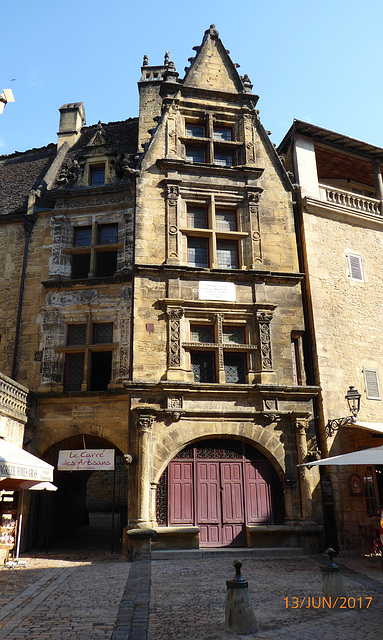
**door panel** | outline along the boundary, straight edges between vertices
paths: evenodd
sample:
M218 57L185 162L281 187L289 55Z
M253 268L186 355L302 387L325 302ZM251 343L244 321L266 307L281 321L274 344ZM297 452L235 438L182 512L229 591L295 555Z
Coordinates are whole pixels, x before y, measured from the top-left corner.
M196 466L197 470L197 484L196 489L197 511L197 524L200 528L200 545L206 547L220 546L221 520L220 487L219 463L213 462L205 462L199 461Z
M229 462L231 463L221 463L222 502L222 513L223 523L238 523L244 521L243 492L242 467L241 463Z
M169 487L169 524L194 524L193 493L193 463L187 460L178 462L171 462L169 466L169 476L170 480Z
M269 479L268 466L267 462L261 461L245 462L245 469L246 502L247 512L247 523L271 523L271 509L269 485Z

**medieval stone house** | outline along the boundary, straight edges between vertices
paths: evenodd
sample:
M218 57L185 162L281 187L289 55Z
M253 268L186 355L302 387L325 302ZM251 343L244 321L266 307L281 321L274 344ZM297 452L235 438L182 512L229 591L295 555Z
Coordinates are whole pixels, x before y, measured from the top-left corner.
M32 451L56 466L59 449L110 448L129 464L126 495L128 510L123 549L132 556L144 548L302 545L308 550L316 547L320 538L321 509L317 475L296 467L317 447L313 402L318 392L309 369L302 298L303 274L299 263L294 220L294 187L259 118L250 78L240 77L214 26L207 30L182 80L166 54L163 66L150 66L145 56L139 86L140 106L138 119L86 127L83 103L66 104L61 108L58 145L1 158L0 179L2 187L0 249L5 264L1 290L1 325L3 329L0 369L32 391L37 406L28 428ZM62 473L57 473L58 495L55 518L63 529L71 512L71 525L81 524L88 475Z
M381 270L383 185L381 172L383 149L301 121L295 121L278 150L285 158L285 167L293 172L300 189L297 227L302 268L306 272L305 291L308 302L308 325L312 337L315 383L322 388L317 406L319 442L323 457L383 445L383 408L381 390L383 363L381 351L382 301ZM373 552L376 542L375 526L379 524L376 515L383 502L382 467L368 466L329 467L323 476L325 492L325 512L335 512L341 549ZM354 419L344 397L351 385L360 393L360 409Z

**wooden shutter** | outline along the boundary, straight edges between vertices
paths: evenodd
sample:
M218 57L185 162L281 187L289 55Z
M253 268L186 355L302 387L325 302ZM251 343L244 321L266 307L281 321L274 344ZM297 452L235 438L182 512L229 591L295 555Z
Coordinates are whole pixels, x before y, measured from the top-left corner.
M378 375L376 370L372 369L364 369L365 384L367 397L369 399L381 399L379 385Z
M361 257L358 255L352 254L348 254L349 272L350 279L361 282L364 282L364 278L363 273Z

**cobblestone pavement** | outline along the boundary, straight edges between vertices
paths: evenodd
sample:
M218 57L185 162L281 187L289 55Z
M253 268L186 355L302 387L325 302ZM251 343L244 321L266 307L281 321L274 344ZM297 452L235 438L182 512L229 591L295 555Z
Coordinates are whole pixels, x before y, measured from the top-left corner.
M379 558L364 559L360 562L349 559L340 560L344 564L343 577L348 597L355 598L355 609L331 610L323 608L322 591L322 574L316 558L302 557L279 559L246 557L243 561L242 575L248 581L259 631L255 635L239 636L225 632L224 617L226 590L226 579L233 579L232 557L220 556L216 558L152 562L149 622L147 640L236 640L242 638L277 638L281 640L309 640L326 637L332 640L360 640L380 637L382 621L381 614L383 602L383 584ZM368 572L369 576L358 573L361 569ZM316 607L320 603L320 608L312 608L313 596ZM369 608L367 596L372 598ZM350 605L354 606L354 600L350 600ZM319 559L325 564L324 558Z
M215 557L146 561L129 564L120 557L94 548L84 552L79 547L68 554L51 553L44 556L22 555L28 566L11 569L0 567L0 640L239 640L243 638L290 640L310 640L327 636L331 640L355 640L376 638L381 631L381 613L383 602L383 580L379 558L344 558L339 560L348 597L355 598L355 609L329 611L322 601L322 576L319 563L325 563L325 558L301 556L280 558L251 556L238 550L238 556L243 562L242 574L248 581L258 627L257 635L239 636L226 632L224 625L226 580L234 577L233 553L223 553Z

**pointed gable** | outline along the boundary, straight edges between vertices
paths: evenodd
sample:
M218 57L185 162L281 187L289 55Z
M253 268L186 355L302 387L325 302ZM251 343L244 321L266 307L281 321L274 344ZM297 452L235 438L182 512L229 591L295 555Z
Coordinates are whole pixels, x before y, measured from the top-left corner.
M216 91L221 91L233 93L243 92L244 88L240 78L235 67L221 41L217 29L212 25L205 33L201 46L197 48L197 53L184 79L183 83L185 87L196 87L200 89L208 89Z

